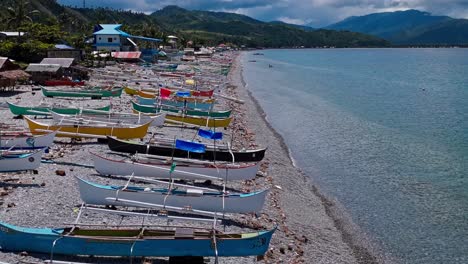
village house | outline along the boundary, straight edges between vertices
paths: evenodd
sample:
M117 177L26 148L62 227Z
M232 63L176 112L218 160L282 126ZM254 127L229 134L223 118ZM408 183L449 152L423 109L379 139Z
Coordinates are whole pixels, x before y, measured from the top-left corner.
M31 73L31 80L35 83L42 84L46 81L51 80L57 80L63 78L63 70L60 64L29 64L29 65L26 70L30 75Z
M99 24L97 28L93 34L94 38L94 42L93 46L96 51L121 52L128 52L139 51L138 46L134 40L146 41L154 43L158 43L162 41L160 39L138 36L134 36L121 30L121 24Z
M62 69L62 73L64 78L68 78L74 80L84 80L88 79L89 70L84 67L77 65L76 60L77 59L71 58L44 58L41 62L40 64L50 65L54 65L55 64L60 65Z

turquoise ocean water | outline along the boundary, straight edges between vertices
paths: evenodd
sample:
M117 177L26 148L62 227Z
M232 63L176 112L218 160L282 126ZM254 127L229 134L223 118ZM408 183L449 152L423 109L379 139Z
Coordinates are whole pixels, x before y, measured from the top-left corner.
M468 49L328 49L324 50L264 50L264 56L255 56L252 51L242 57L244 79L249 89L265 111L269 122L283 137L297 166L313 179L323 193L337 200L347 211L355 223L387 254L401 263L468 263Z

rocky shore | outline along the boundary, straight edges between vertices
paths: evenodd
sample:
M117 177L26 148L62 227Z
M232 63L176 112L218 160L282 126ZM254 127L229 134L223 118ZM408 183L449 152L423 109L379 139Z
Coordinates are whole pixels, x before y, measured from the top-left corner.
M238 53L226 53L223 60L233 60L228 77L218 73L221 93L244 100L245 105L221 99L221 108L234 108L234 120L230 128L224 131L227 135L225 141L230 139L235 147L244 148L263 146L268 147L266 157L261 165L261 170L255 180L237 183L231 182L227 185L230 191L250 191L262 189L271 189L262 215L235 215L227 221L226 231L242 231L255 230L278 227L263 263L371 263L375 261L366 250L356 245L349 237L333 214L333 204L321 196L309 179L291 163L286 146L265 120L265 115L255 100L249 93L242 80L242 68ZM75 221L81 202L75 177L79 177L103 184L123 185L127 182L123 178L98 176L94 169L83 166L75 166L47 163L40 167L37 174L30 173L8 174L0 173L0 221L26 227L61 227ZM45 158L59 162L72 162L78 165L93 165L89 151L106 155L109 151L107 145L98 143L93 138L74 142L66 138L57 138L52 148ZM1 102L18 102L24 105L36 105L42 101L76 105L82 107L102 106L109 103L95 100L74 101L59 99L43 98L41 93L32 91L30 86L23 86L18 93L1 95ZM81 216L80 222L106 224L142 224L142 218L86 213ZM48 255L40 255L27 252L17 253L8 253L0 252L0 261L11 263L42 263L51 257ZM152 128L146 139L161 133L168 137L193 138L196 131L170 127ZM90 263L129 263L129 259L86 257L71 257L55 256L56 260ZM121 99L112 100L113 108L119 111L131 112L130 95L123 95ZM196 66L199 71L197 77L203 78L204 71L222 70L214 61L200 61ZM7 108L0 108L0 123L26 124L23 120L14 118ZM248 258L221 258L219 263L251 263L255 261L254 257ZM166 263L168 258L150 258L148 259L134 259L132 263ZM147 218L144 223L161 223L161 221ZM222 189L221 182L214 182L214 188ZM57 170L64 171L65 175L57 175ZM205 260L214 263L213 257ZM131 185L142 185L136 182Z

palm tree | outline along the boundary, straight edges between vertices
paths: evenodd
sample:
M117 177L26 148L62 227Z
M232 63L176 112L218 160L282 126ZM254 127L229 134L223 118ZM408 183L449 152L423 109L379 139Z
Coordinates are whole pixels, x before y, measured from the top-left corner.
M13 6L7 8L8 16L7 14L6 23L7 27L11 27L12 26L17 30L23 25L24 21L28 21L32 22L32 16L40 12L37 10L29 10L28 6L30 5L30 1L21 0L17 0Z

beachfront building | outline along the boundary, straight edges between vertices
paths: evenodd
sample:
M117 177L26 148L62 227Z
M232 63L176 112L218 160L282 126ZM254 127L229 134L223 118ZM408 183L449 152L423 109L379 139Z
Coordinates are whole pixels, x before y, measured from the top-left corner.
M57 80L63 78L63 70L60 64L29 64L29 65L26 70L27 73L31 74L31 80L35 83L43 84L45 81L50 80Z
M150 42L156 44L162 41L159 39L151 38L139 36L134 36L121 30L121 24L100 24L95 28L95 32L93 33L94 39L93 47L96 51L119 52L121 51L126 52L130 52L139 51L138 44L134 41L145 41Z
M70 78L74 80L84 80L88 79L89 71L87 68L80 66L77 64L77 60L74 58L44 58L40 63L40 64L45 65L59 65L61 66L63 78Z

